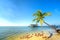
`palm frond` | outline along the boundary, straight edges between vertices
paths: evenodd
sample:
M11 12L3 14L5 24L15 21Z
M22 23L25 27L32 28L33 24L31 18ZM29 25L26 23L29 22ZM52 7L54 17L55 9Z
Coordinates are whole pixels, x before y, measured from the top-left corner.
M36 18L32 20L32 22L36 21Z
M37 12L32 15L38 17L43 15L42 14L42 13L39 9Z
M34 13L33 16L37 16L37 13Z
M50 12L45 13L47 12L43 13L43 17L48 16L52 15L51 14Z
M36 24L39 23L40 20L36 20Z

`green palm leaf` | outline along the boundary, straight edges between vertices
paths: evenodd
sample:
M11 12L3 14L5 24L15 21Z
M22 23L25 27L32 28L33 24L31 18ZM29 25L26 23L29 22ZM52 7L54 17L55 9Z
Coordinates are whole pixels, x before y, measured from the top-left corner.
M36 20L36 25L39 21L41 20Z
M42 13L41 10L39 10L34 14L32 15L35 16L35 19L32 20L36 22L36 23L40 22L41 25L41 27L44 22L44 20L42 20L46 17L44 16L50 16L51 15L50 12L48 12Z
M31 20L34 22L36 19Z
M49 12L46 13L45 14L44 12L43 17L48 16L50 16L52 14Z

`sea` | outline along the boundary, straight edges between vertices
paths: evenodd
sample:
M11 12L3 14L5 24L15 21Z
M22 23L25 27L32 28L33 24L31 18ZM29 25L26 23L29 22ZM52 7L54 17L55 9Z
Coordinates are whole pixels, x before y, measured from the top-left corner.
M0 40L5 40L6 37L10 35L19 34L32 32L36 32L43 31L47 31L51 33L54 33L54 30L48 26L39 27L41 26L35 27L23 26L0 26ZM60 28L60 27L59 26L59 28Z

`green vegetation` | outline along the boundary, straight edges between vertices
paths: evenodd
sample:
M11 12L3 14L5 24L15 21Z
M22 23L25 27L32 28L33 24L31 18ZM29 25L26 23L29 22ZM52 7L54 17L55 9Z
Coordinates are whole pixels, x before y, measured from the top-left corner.
M35 20L36 24L39 23L41 24L41 27L43 23L47 24L48 26L52 28L57 32L56 28L54 27L56 26L49 25L49 24L45 22L44 18L47 16L51 16L51 13L49 12L43 12L45 13L41 12L41 10L38 10L37 12L32 15L34 16L33 23Z
M40 21L41 27L44 22L46 25L46 21L45 23L44 19L46 16L50 16L52 14L50 12L46 12L42 13L39 9L34 15L33 13L34 19L32 20L37 22L35 23L39 23ZM49 25L48 23L47 25Z

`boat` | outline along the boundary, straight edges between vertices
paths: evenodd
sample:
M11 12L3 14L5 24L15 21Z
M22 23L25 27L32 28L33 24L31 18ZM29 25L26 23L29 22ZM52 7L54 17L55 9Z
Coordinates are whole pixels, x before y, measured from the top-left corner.
M35 24L30 24L30 27L37 27L39 25Z

